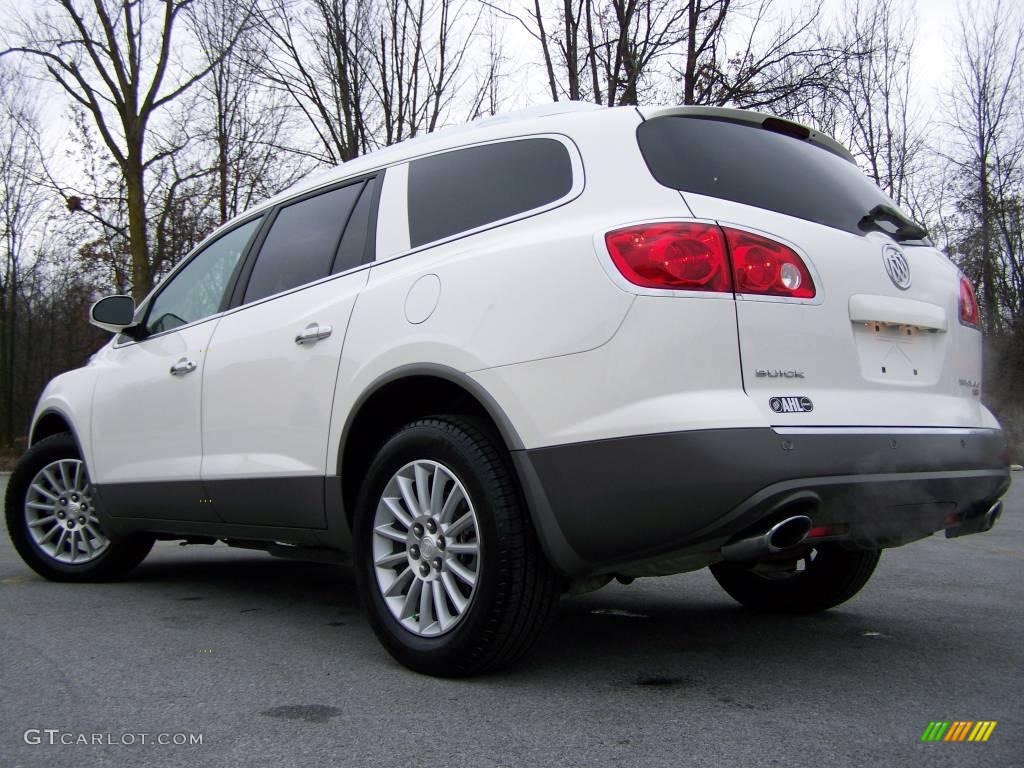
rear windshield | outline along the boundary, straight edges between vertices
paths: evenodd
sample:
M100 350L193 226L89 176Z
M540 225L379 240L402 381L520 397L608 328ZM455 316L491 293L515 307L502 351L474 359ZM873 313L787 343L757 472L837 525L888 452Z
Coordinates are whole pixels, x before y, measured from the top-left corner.
M661 184L681 191L716 197L763 208L859 234L864 234L858 223L876 205L896 205L853 164L828 150L801 139L752 125L711 118L660 116L642 123L637 132L640 149L652 174Z

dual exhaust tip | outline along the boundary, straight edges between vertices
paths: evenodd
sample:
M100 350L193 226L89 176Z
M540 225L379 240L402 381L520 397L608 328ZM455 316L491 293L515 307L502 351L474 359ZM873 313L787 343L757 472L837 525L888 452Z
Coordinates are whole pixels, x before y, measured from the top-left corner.
M740 539L722 547L721 552L723 559L734 562L747 562L754 561L798 547L805 541L812 527L812 520L806 515L793 515L776 523L762 533ZM953 537L967 534L987 531L994 527L1003 512L1003 502L999 499L982 515L973 519L969 524L946 530L947 537Z
M759 559L797 547L804 542L812 527L811 518L805 515L793 515L776 523L762 533L735 541L722 547L721 554L726 561L747 562Z

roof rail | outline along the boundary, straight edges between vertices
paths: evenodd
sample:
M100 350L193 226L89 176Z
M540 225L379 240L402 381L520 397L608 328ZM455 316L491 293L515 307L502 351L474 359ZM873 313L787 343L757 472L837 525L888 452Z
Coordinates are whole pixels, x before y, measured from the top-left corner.
M574 101L562 101L550 103L539 104L515 111L484 116L475 119L470 124L476 126L510 122L522 119L526 119L560 114L588 112L606 109L608 107L590 102Z

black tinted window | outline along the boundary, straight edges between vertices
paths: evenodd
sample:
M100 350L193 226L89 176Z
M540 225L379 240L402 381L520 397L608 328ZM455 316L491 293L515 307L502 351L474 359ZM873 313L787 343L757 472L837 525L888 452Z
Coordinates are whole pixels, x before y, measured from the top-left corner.
M372 254L367 252L369 237L369 230L373 219L371 215L377 181L372 179L364 188L348 221L334 265L332 272L337 273L351 269L372 259Z
M858 223L875 206L883 204L895 207L894 203L853 164L827 150L803 140L752 125L719 120L664 115L642 123L637 132L640 149L652 174L662 184L682 191L722 198L771 210L860 234Z
M208 245L188 262L183 268L173 275L154 300L147 316L146 328L151 333L157 333L200 320L218 312L226 290L241 256L261 221L257 219L239 226Z
M243 302L250 302L322 278L330 273L345 224L363 186L357 183L288 205L280 210L260 250L246 289Z
M548 204L568 194L572 187L572 171L570 157L565 147L556 140L539 138L503 142L453 151L411 161L408 186L410 239L413 247L485 225Z

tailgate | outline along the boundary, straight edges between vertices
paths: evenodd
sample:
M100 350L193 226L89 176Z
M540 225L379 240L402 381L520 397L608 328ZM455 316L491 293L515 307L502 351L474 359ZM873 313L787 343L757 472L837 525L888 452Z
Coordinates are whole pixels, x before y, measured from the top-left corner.
M928 246L900 246L881 232L859 236L779 214L757 210L711 198L689 195L685 197L697 216L715 219L724 226L743 224L749 228L753 217L768 236L791 245L808 263L818 290L813 301L771 301L765 297L737 294L737 318L745 390L770 423L781 426L816 425L971 427L983 425L980 403L981 333L959 322L959 271L937 250ZM885 262L895 261L897 273L909 271L910 286L901 290L890 276Z
M744 390L769 423L780 426L978 427L990 425L980 401L981 333L961 320L961 279L957 268L925 239L925 233L855 166L849 154L829 138L796 124L749 112L685 108L647 112L636 136L648 168L659 183L680 191L695 219L716 222L735 238L778 244L789 256L777 257L751 246L742 254L730 244L735 280L737 320ZM784 262L795 252L808 268L796 282L812 280L814 291L783 290ZM746 283L764 290L744 292L742 275L757 275Z

